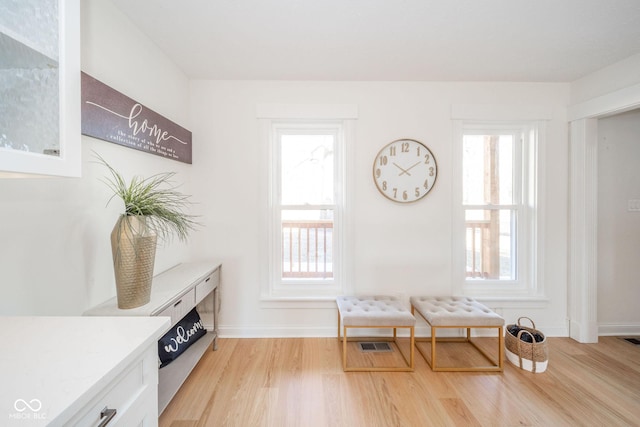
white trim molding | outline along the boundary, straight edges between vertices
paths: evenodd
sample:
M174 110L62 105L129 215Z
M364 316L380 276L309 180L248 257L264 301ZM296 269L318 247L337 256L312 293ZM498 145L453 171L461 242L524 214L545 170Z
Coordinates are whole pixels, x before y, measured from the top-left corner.
M568 108L568 120L573 121L585 118L604 117L615 114L622 113L637 108L640 103L640 83L632 86L573 105Z
M260 223L262 240L261 249L262 253L261 274L260 296L261 308L335 308L335 296L350 292L352 284L350 261L353 254L352 234L351 196L348 190L353 184L353 178L349 172L354 158L353 144L355 132L355 120L358 116L358 107L354 104L258 104L256 108L256 115L260 125L262 137L261 156L264 160L261 169L261 174L265 179L261 180L261 203L266 210ZM279 180L277 175L279 156L276 142L280 133L292 129L311 132L320 130L335 133L336 147L335 183L338 189L335 197L334 216L336 235L340 236L335 240L334 255L339 262L334 262L334 280L321 287L317 284L302 279L282 286L282 273L274 267L280 262L276 254L281 253L280 243L275 234L275 223L279 221L279 214L275 211L280 207L277 184ZM289 331L276 333L292 333Z
M582 343L598 342L597 304L597 190L598 181L597 146L597 119L573 120L570 125L570 195L569 218L569 297L570 337Z
M284 119L288 120L299 119L326 120L349 119L358 119L358 106L355 104L258 104L256 107L256 115L258 119Z
M454 104L451 108L451 118L455 120L488 121L494 121L498 120L505 121L527 121L550 120L553 118L553 108L542 105L522 105L500 104Z
M597 323L597 251L598 247L597 236L597 186L598 166L597 161L598 119L640 107L640 84L636 84L569 106L567 110L567 115L570 122L570 169L569 264L568 309L570 320L570 337L582 343L597 342L600 328L604 335L613 329L604 325L600 327Z
M547 126L544 118L549 116L547 109L540 107L524 108L499 106L453 105L452 110L454 142L452 146L452 172L453 176L452 185L452 219L453 225L452 242L452 270L451 274L454 294L489 300L516 301L520 304L526 301L533 305L547 304L545 288L544 249L545 221L545 170L539 163L545 156ZM464 211L473 207L462 205L462 141L465 134L473 134L482 132L490 132L514 135L514 141L519 141L516 148L521 151L515 156L519 161L514 167L514 173L519 176L520 184L516 186L522 193L514 199L518 200L517 260L516 264L518 269L514 280L466 280L464 250L465 246ZM506 121L498 114L505 114L508 118L519 117L523 119ZM482 120L460 119L462 117L482 117Z

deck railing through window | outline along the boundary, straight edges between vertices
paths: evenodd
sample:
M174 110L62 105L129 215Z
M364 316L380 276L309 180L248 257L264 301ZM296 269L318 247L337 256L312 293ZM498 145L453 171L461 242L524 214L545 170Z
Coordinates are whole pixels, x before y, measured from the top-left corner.
M282 278L319 278L324 279L333 277L332 250L333 222L329 220L282 220Z
M489 274L488 266L491 265L491 256L492 252L491 247L490 224L490 220L466 220L466 276L472 278L488 278Z

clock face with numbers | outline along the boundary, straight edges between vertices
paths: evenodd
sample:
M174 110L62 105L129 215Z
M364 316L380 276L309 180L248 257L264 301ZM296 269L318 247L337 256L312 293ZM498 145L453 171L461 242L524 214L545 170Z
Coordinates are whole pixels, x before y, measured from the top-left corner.
M375 184L382 195L395 202L404 203L414 202L426 196L433 186L437 177L437 165L434 156L426 146L418 141L411 139L400 139L390 143L381 149L375 159L373 167L373 176Z

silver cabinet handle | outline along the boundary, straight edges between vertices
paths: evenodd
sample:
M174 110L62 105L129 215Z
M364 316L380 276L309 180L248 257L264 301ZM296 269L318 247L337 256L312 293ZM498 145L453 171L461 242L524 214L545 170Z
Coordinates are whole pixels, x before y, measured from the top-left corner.
M100 419L102 420L98 426L99 427L103 427L107 425L113 418L117 413L117 409L110 409L106 407L101 411L100 415Z

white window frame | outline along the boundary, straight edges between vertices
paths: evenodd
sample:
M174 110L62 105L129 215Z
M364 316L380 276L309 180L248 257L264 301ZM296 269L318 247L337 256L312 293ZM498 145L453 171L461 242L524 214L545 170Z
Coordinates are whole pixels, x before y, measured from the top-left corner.
M543 255L541 251L544 226L542 212L544 176L539 161L544 151L545 122L533 120L503 121L490 120L456 120L454 124L453 167L453 209L452 276L454 292L459 295L497 299L516 299L539 298L544 296L543 275ZM516 280L467 279L465 262L466 240L465 211L476 206L462 204L462 186L463 138L464 134L511 134L515 136L514 159L520 162L514 162L514 173L520 177L518 188L514 188L514 200L517 212ZM477 206L480 210L484 206Z
M334 297L341 291L342 275L342 250L344 243L343 231L344 169L344 127L342 122L338 121L298 121L272 122L271 148L271 173L270 240L270 253L271 289L270 295L275 296ZM314 205L300 206L285 205L280 202L282 193L281 184L281 137L287 135L334 135L334 205ZM314 210L329 209L333 210L333 246L332 251L333 277L329 279L283 279L281 253L282 255L281 211L290 209L297 210Z
M262 186L264 198L265 214L261 226L264 245L260 245L262 271L260 289L262 306L266 308L334 308L336 296L350 293L352 286L350 260L352 254L349 191L353 177L346 172L353 169L349 166L353 160L353 148L355 121L358 117L357 106L350 104L262 104L257 106L257 116L261 123L263 152L265 157ZM302 280L288 280L286 285L282 283L281 266L281 247L279 242L281 231L279 203L278 173L280 169L279 156L276 150L276 132L286 129L296 129L309 130L314 128L327 130L332 129L338 133L334 155L335 193L334 227L333 234L334 252L333 281L319 286L313 282Z

